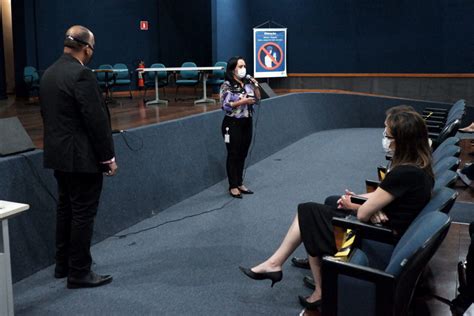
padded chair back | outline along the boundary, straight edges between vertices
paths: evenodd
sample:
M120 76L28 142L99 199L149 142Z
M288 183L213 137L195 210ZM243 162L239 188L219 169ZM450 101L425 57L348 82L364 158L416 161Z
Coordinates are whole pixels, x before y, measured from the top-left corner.
M452 122L448 123L447 123L440 133L437 139L436 140L434 145L440 144L446 140L447 138L455 136L458 130L461 123L460 119L457 119Z
M453 136L455 137L449 137L444 140L438 147L441 147L453 145L459 146L460 138Z
M460 159L456 157L450 156L451 157L447 157L443 158L435 164L433 166L433 172L436 178L447 170L451 170L454 171L458 168L460 163Z
M227 62L219 61L220 62L216 62L214 66L217 67L223 67L223 69L221 70L213 70L212 76L213 74L213 79L224 79L225 75L226 68L227 66Z
M465 100L462 99L455 102L449 111L447 116L447 120L449 120L449 118L452 118L456 112L461 111L465 111L465 107L466 105Z
M384 272L394 275L397 280L394 292L394 308L393 315L407 315L411 299L419 277L421 273L444 239L450 226L451 220L446 214L438 212L432 212L416 219L410 226L396 246L392 254L389 264Z
M454 145L446 145L446 141L439 146L435 150L432 155L432 161L435 166L441 159L448 157L459 157L461 150L460 146Z
M130 74L127 65L126 65L122 63L118 63L114 65L113 68L119 70L127 70L125 71L116 72L115 75L117 80L130 80ZM109 77L110 79L110 76Z
M30 66L26 66L24 69L24 80L27 85L31 87L34 84L38 84L39 82L39 76L38 72L35 67Z
M156 71L154 72L147 72L145 73L147 77L148 80L154 81L156 75L158 76L158 80L166 80L168 76L167 72L165 71ZM150 68L166 68L164 64L160 63L155 63L151 65Z
M436 176L435 174L435 184L433 190L434 191L435 191L443 187L453 187L456 182L458 178L458 177L457 173L451 170L447 170Z
M458 192L450 188L446 187L442 187L434 191L431 199L428 203L423 209L417 217L418 218L423 216L428 213L437 211L439 212L448 214L452 207L455 201L459 194Z
M182 79L189 79L187 80L193 79L197 80L199 76L199 72L196 70L184 70L179 72ZM197 67L197 65L193 62L185 62L180 66L183 67Z
M457 110L446 118L445 124L449 124L456 120L462 120L465 114L465 107Z
M97 72L96 74L99 82L105 82L106 74L103 72ZM112 65L108 64L103 64L99 66L98 69L109 69L113 70L113 69ZM108 73L107 76L109 82L113 81L113 73Z

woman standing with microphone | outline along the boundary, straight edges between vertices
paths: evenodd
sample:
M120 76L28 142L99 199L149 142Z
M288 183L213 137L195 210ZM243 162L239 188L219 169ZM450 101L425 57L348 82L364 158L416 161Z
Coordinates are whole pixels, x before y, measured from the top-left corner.
M225 116L222 125L222 132L227 150L227 158L226 167L229 184L229 192L232 197L237 198L242 198L242 194L254 194L243 183L243 172L246 159L252 138L252 122L253 106L261 97L259 89L256 80L247 75L245 61L241 56L236 56L229 59L226 70L225 76L225 80L220 89L221 108L225 111Z

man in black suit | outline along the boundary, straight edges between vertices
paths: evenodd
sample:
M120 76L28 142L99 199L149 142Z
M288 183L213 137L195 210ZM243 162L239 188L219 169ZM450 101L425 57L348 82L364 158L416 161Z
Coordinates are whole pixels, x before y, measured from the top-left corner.
M110 283L113 278L109 275L99 275L91 271L92 260L90 250L94 221L96 215L103 182L103 173L111 177L117 172L110 120L110 115L103 99L93 72L85 66L92 58L95 42L93 32L82 26L74 26L66 31L64 43L64 54L46 70L42 78L40 88L40 103L44 126L44 168L53 169L58 186L58 197L56 231L56 257L55 278L67 278L67 288L94 287Z

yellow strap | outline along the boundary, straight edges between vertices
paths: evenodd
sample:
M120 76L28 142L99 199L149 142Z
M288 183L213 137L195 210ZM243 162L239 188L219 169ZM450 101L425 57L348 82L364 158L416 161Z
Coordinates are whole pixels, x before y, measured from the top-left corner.
M335 257L340 258L347 257L350 253L353 244L355 240L355 232L350 229L347 229L344 235L344 241L341 248L334 256Z

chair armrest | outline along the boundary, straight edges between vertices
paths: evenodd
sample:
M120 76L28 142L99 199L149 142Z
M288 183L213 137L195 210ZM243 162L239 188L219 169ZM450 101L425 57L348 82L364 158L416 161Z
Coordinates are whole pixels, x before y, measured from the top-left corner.
M356 265L351 263L338 261L331 257L325 256L322 261L322 269L321 273L323 278L322 287L322 309L325 315L337 315L338 301L338 282L339 276L347 276L366 281L372 282L375 286L376 297L374 302L376 315L389 315L392 313L395 284L395 278L391 275L379 270L368 267Z
M377 189L381 182L379 181L367 179L365 181L367 194L368 193L375 191Z
M332 222L333 226L341 227L342 228L355 230L358 237L377 241L389 244L395 244L398 240L394 234L392 230L386 227L376 225L368 223L364 223L358 220L354 217L349 216L345 218L341 218L333 217Z

